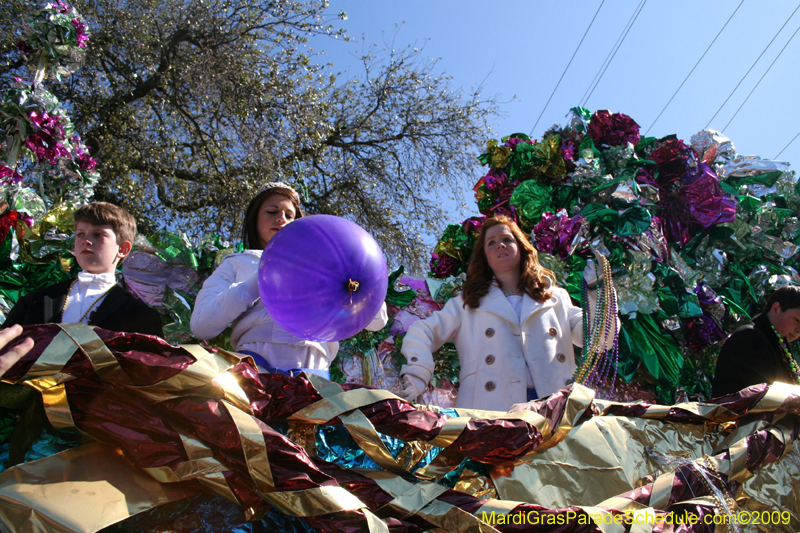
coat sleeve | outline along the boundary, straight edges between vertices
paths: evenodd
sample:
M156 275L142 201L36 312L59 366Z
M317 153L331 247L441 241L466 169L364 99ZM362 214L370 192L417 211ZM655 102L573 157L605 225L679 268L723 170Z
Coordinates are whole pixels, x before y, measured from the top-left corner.
M385 327L388 322L388 314L387 307L385 302L383 302L381 307L377 314L373 318L370 323L365 328L370 331L379 331Z
M462 299L458 296L449 300L443 309L434 313L429 317L423 320L419 320L410 327L403 340L402 352L408 362L401 369L401 375L409 374L417 377L427 384L430 380L434 370L434 364L432 353L446 343L454 340L460 328L465 310L462 307Z
M230 258L226 258L214 272L205 282L197 297L191 318L190 325L193 334L200 339L209 339L214 338L257 302L259 298L257 278L257 270L243 272L239 269L238 276L235 262Z
M21 325L25 325L25 319L27 311L27 298L25 296L19 300L9 312L2 327L6 328L17 324Z
M770 364L769 358L759 356L765 352L771 350L768 340L759 332L751 328L736 332L725 341L720 352L712 386L712 396L717 397L737 392L747 387L762 383L770 384L774 381L775 373L781 371Z
M141 309L142 315L141 333L158 336L158 337L162 338L164 337L162 323L161 314L155 309L149 307L146 303L142 302L143 306L142 311Z

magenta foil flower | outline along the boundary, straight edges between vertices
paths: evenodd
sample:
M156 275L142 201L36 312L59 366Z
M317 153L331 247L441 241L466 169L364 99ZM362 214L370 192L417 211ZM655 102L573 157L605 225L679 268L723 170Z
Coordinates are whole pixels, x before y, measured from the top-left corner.
M86 43L88 42L89 38L86 31L86 25L80 19L75 18L70 21L76 31L77 41L77 45L80 47L86 47Z
M696 155L693 149L685 144L682 140L678 139L674 135L663 138L656 142L656 146L650 155L650 159L654 161L658 164L658 182L664 185L681 177L688 171L695 167Z
M30 115L31 121L37 130L26 138L25 145L29 150L35 154L39 162L46 161L54 165L57 163L60 158L68 157L69 153L62 143L64 139L64 131L62 126L58 117L52 116L45 112L41 114L33 110Z
M639 128L641 127L630 117L621 113L610 113L606 110L599 110L591 117L588 129L588 133L594 142L596 146L604 145L615 146L624 145L628 143L637 144L640 138Z
M484 222L485 222L486 218L484 215L479 217L471 217L467 219L462 222L462 227L465 234L477 236L481 229Z
M517 137L510 137L504 144L504 146L514 149L517 145L521 143L534 144L533 141L524 139Z
M535 247L541 252L559 256L560 258L565 259L570 255L570 245L580 229L583 218L579 215L571 218L568 216L566 211L562 209L555 214L548 212L544 213L540 221L534 228L532 232Z
M695 169L688 168L685 180L680 188L667 187L660 183L659 215L664 223L664 231L668 241L684 245L703 228L708 228L714 225L733 221L735 217L736 201L725 193L721 187L716 175L707 164L702 163Z
M19 183L23 180L23 176L13 169L0 162L0 185L7 185ZM1 238L0 242L2 242Z
M436 278L446 278L454 274L457 270L459 266L459 262L455 259L447 255L440 256L435 253L431 254L430 268Z

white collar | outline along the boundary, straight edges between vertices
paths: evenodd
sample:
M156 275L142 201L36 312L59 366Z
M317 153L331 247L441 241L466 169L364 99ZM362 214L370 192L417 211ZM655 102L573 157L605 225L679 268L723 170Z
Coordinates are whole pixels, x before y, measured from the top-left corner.
M94 274L87 272L80 272L78 275L78 282L87 286L94 286L103 289L109 288L115 284L116 284L116 278L114 273L108 273Z

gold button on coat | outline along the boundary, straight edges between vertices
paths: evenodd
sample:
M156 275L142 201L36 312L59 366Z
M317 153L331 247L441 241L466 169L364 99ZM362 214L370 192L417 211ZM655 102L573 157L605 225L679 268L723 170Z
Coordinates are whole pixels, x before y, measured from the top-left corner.
M494 333L495 333L494 329L490 328L487 328L485 332L486 337L490 337L489 338L493 337Z
M494 390L495 389L495 385L492 381L488 381L485 385L485 390L486 390L490 392Z
M490 365L494 363L495 359L496 358L492 355L487 355L485 358L485 363L488 365Z
M566 361L566 357L565 354L561 353L558 353L556 357L559 362L563 363Z
M552 338L553 337L557 336L558 332L556 328L555 327L551 327L549 330L549 334Z

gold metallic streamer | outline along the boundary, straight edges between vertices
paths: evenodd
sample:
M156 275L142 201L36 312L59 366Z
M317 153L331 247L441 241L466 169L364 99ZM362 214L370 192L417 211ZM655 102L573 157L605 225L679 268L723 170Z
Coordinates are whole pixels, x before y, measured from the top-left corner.
M248 470L259 492L263 494L275 491L275 486L267 453L266 446L261 429L253 416L240 410L223 400L222 405L226 408L234 423L239 434Z
M323 400L316 402L311 407L318 406L316 411L312 410L307 415L299 416L297 412L289 419L302 419L309 422L325 422L331 419L321 420L318 413L322 412L326 416L332 413L338 413L330 418L338 416L358 445L365 453L381 467L396 473L406 473L405 469L393 458L370 421L357 407L374 403L379 399L397 398L393 393L384 390L358 389L344 392L339 385L314 374L306 374L307 378L322 396ZM354 401L350 402L351 397Z
M37 378L54 375L60 373L64 366L78 349L73 339L65 332L61 330L56 335L29 370L18 382L25 382Z
M91 363L96 374L103 379L118 383L129 384L130 380L114 356L95 332L93 327L80 323L66 323L57 325L70 336L85 354Z
M190 484L171 485L168 490L129 463L112 448L98 443L92 443L73 448L39 460L15 466L0 473L0 530L21 533L92 533L110 525L157 506L198 494Z

